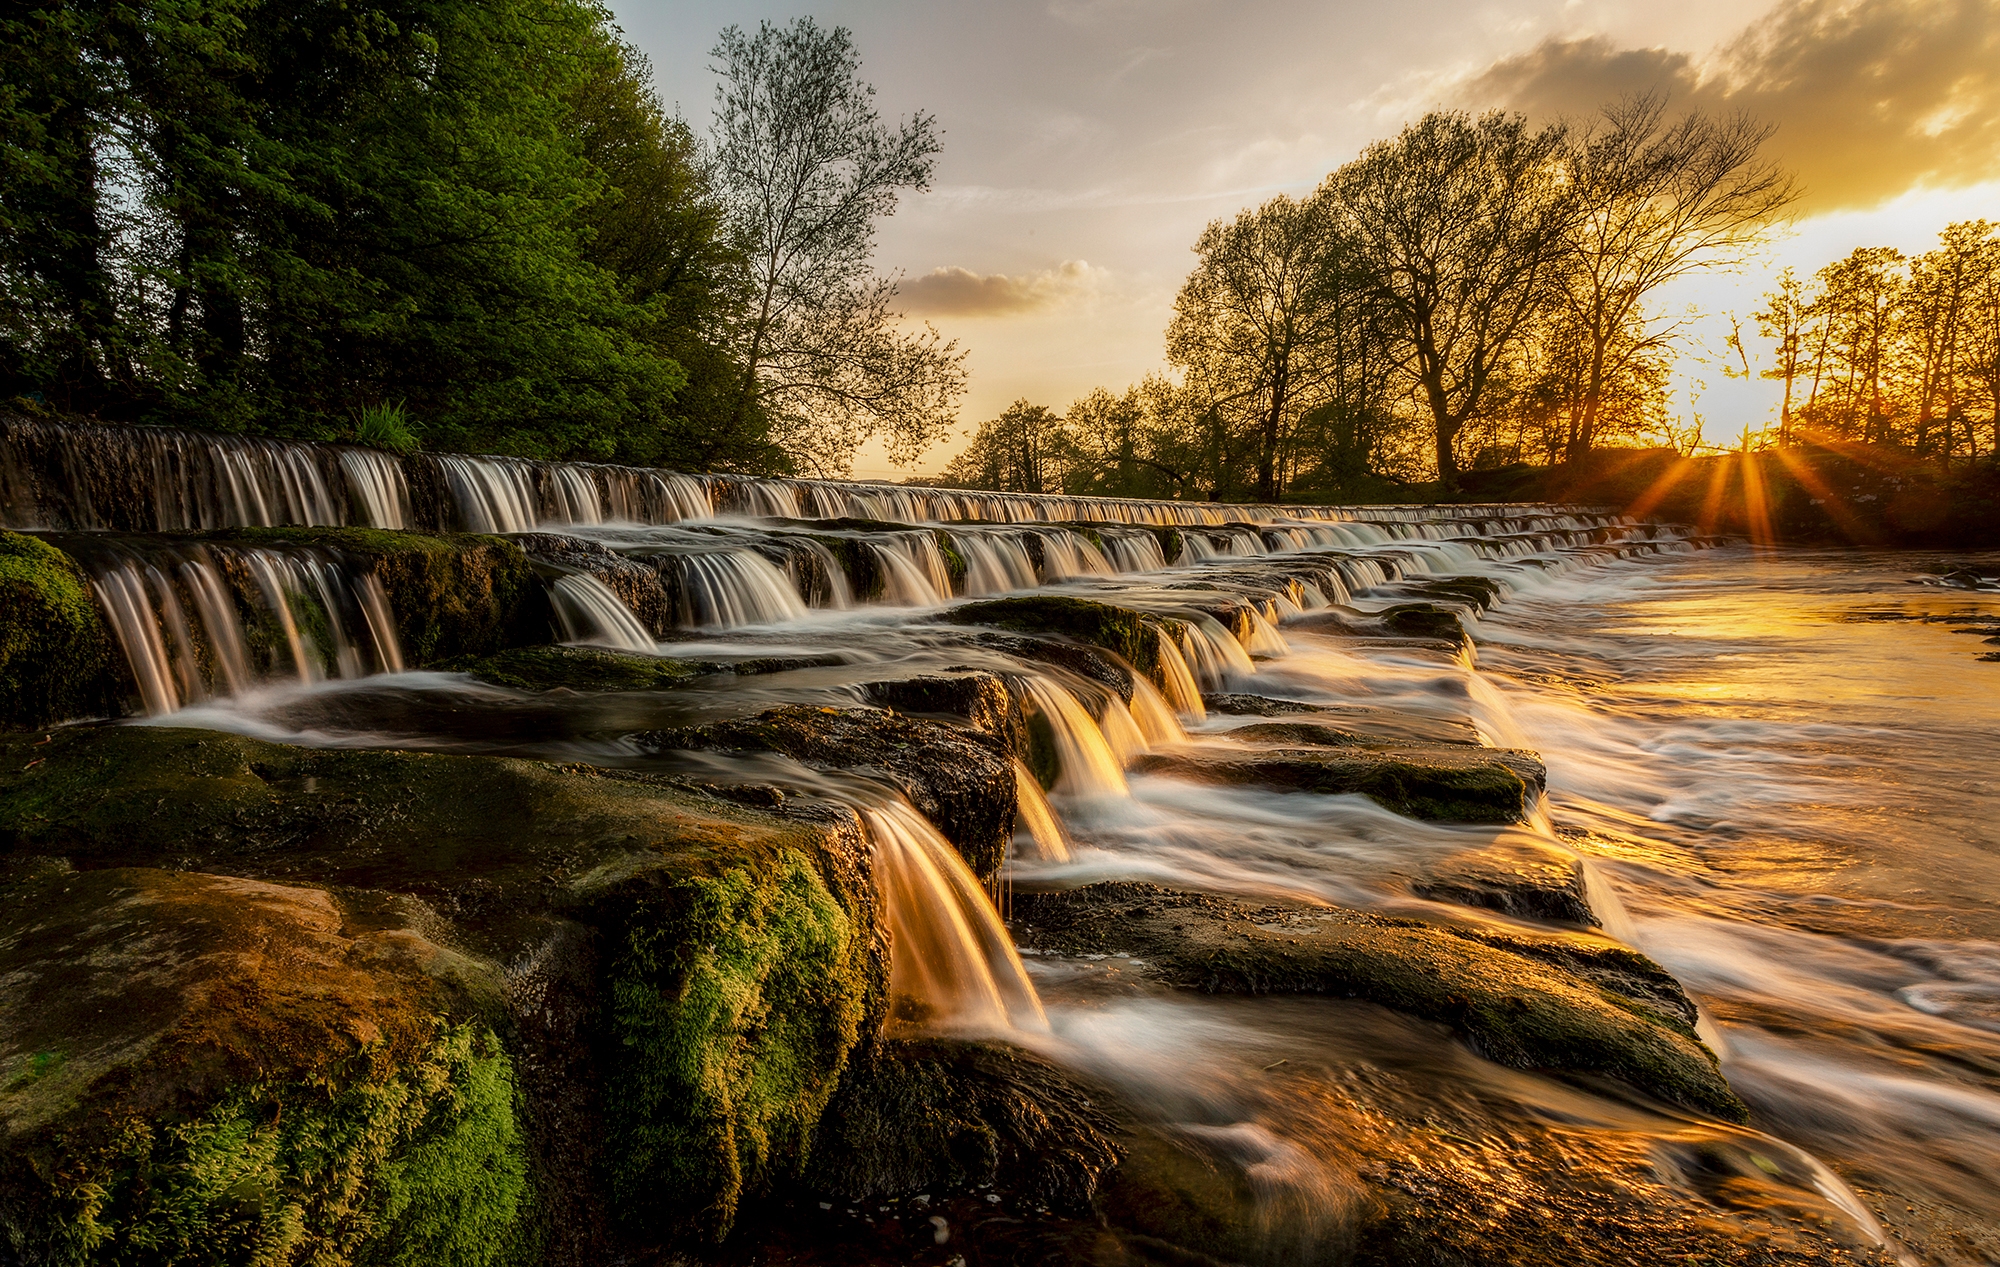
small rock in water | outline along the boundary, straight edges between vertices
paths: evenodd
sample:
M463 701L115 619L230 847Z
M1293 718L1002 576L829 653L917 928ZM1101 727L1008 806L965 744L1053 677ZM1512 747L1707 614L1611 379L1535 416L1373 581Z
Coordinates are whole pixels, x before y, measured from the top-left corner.
M933 1229L934 1244L944 1244L949 1240L950 1234L947 1220L941 1216L934 1215L928 1220Z

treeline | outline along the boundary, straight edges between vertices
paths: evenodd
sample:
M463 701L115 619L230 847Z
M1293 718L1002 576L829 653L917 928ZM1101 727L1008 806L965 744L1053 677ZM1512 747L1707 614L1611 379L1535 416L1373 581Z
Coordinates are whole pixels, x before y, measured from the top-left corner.
M1303 198L1280 197L1204 229L1165 340L1175 377L1154 377L1122 394L1096 391L1061 416L1023 401L980 429L944 481L978 487L1228 499L1370 494L1397 483L1432 479L1450 490L1462 470L1578 458L1607 442L1671 434L1665 411L1668 357L1679 327L1647 306L1659 286L1697 269L1730 263L1755 246L1796 195L1790 177L1759 154L1771 129L1746 116L1669 115L1664 97L1643 95L1607 106L1595 120L1532 127L1518 115L1435 112L1365 151Z
M724 83L710 142L661 107L644 60L589 0L379 0L358 4L269 4L236 0L133 7L108 0L29 0L0 19L0 395L103 418L304 437L723 469L838 469L869 434L919 448L945 426L964 377L958 354L935 338L899 333L869 262L873 220L928 180L936 133L927 115L891 127L876 117L847 32L802 23L724 33L713 52Z
M1986 455L2000 458L2000 227L1980 220L1949 225L1935 249L1911 258L1885 246L1862 248L1819 269L1809 281L1784 271L1756 319L1774 354L1763 376L1782 381L1784 393L1775 441L1781 446L1803 441L1850 441L1903 448L1947 464Z

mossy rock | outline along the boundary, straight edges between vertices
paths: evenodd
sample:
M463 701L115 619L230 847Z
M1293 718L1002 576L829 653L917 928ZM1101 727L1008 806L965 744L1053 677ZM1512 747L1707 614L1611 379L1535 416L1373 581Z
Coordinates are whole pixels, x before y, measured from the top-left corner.
M1737 1122L1748 1115L1693 1029L1694 1008L1669 974L1638 953L1579 935L1499 935L1335 908L1280 904L1260 906L1143 883L1107 882L1064 893L1016 895L1015 926L1025 945L1067 953L1130 953L1150 976L1183 988L1234 994L1323 994L1369 1001L1452 1027L1486 1058L1513 1067L1609 1076L1667 1102Z
M1396 813L1429 821L1501 824L1524 822L1538 800L1544 776L1539 759L1529 753L1456 744L1360 744L1357 736L1343 739L1341 747L1250 750L1209 748L1150 754L1141 758L1135 769L1198 781L1263 785L1292 791L1364 795ZM1300 726L1277 724L1273 731L1289 735L1300 732Z
M713 666L704 662L613 651L599 648L548 645L510 649L491 656L461 657L443 663L440 668L461 672L486 683L517 690L539 692L562 688L577 691L642 691L668 689L713 670Z
M933 533L954 593L963 592L968 571L968 564L951 534L943 529L934 529Z
M1412 891L1422 897L1499 911L1512 917L1595 927L1602 923L1589 904L1579 860L1564 850L1529 839L1507 838L1480 850L1454 856L1430 866L1412 883Z
M926 674L863 684L860 689L871 704L909 714L956 718L999 741L1003 749L1021 756L1029 749L1022 710L1001 678L990 672L970 670L943 674Z
M1121 1159L1120 1118L1107 1110L1108 1095L1034 1054L997 1042L933 1038L883 1041L858 1052L822 1125L804 1181L811 1190L849 1201L981 1187L996 1188L1028 1203L1065 1213L1088 1213L1099 1187Z
M1033 634L1055 634L1104 648L1151 676L1158 675L1160 621L1144 613L1091 600L1064 596L1036 595L974 602L949 609L940 618L958 624L986 625Z
M842 709L793 705L770 709L753 717L642 733L632 738L653 750L728 750L778 752L814 767L876 771L898 785L982 879L996 872L1013 831L1017 792L1010 752L1000 739L983 732L877 709Z
M545 591L524 551L504 537L473 534L432 535L364 528L240 528L207 535L207 539L229 544L315 546L366 564L384 586L396 621L406 665L425 668L458 656L490 654L509 647L550 642L554 621Z
M644 866L601 887L591 922L604 931L608 959L605 1010L605 1148L612 1204L623 1224L643 1238L717 1242L730 1232L742 1202L802 1173L814 1135L869 1018L881 1016L886 995L886 949L876 933L867 843L853 831L842 849L825 849L823 841L777 840L685 849L664 865Z
M413 896L449 920L455 941L501 963L543 965L553 946L576 941L591 948L562 986L580 1028L557 1070L536 1068L544 1097L563 1097L561 1154L536 1141L537 1176L585 1190L565 1194L569 1206L608 1208L607 1220L647 1237L710 1239L725 1233L740 1198L799 1170L807 1141L867 1017L885 1008L887 971L866 844L851 813L805 809L782 813L722 800L657 776L496 757L401 752L308 750L198 730L113 725L56 731L42 763L23 771L34 736L0 737L0 850L16 860L60 855L81 868L162 865ZM552 1002L514 1023L533 1032Z
M0 1221L13 1261L57 1264L167 1262L202 1264L269 1262L448 1264L481 1267L522 1248L532 1223L524 1144L516 1121L513 1067L489 1027L498 970L443 949L409 928L356 917L325 891L147 868L72 873L54 870L8 885L0 915Z
M114 649L83 574L69 556L37 538L0 529L0 728L37 726L83 716L117 713Z

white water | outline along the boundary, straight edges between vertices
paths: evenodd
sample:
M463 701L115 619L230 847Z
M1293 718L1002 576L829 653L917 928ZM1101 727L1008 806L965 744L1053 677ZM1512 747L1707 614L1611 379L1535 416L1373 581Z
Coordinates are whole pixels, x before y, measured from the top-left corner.
M891 937L890 993L912 997L924 1006L922 1021L928 1028L987 1033L1047 1029L1047 1019L1010 939L978 882L958 854L924 818L903 802L887 802L860 810L874 847L877 882Z
M651 652L657 649L657 642L619 597L596 577L587 573L560 575L550 583L551 598L567 642L599 645L640 652Z

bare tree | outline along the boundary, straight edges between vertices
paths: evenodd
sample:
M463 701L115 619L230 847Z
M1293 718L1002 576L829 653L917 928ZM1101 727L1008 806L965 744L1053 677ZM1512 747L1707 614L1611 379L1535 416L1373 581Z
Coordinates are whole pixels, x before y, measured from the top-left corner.
M784 28L762 23L754 36L733 26L724 31L712 53L723 81L717 88L714 140L717 175L749 270L749 300L738 336L744 379L735 407L737 421L760 407L771 420L775 436L802 469L813 474L844 473L861 443L880 434L896 462L912 460L951 426L966 379L962 353L927 325L921 334L899 329L894 280L876 277L871 266L876 219L893 213L900 190L928 188L939 143L933 117L920 111L891 129L880 120L847 29L823 30L809 17Z
M1758 154L1774 128L1741 113L1720 118L1693 111L1669 123L1663 92L1628 97L1604 109L1597 121L1572 131L1565 152L1568 255L1558 275L1562 297L1587 343L1582 410L1568 456L1573 460L1589 452L1596 440L1608 382L1673 339L1678 327L1650 319L1643 302L1658 287L1695 269L1733 264L1762 242L1773 220L1798 197L1791 177Z
M1438 479L1455 485L1458 468L1454 446L1462 427L1481 409L1497 374L1549 302L1565 244L1569 205L1560 171L1566 132L1559 126L1531 131L1522 118L1493 112L1475 120L1462 112L1432 112L1390 141L1373 143L1359 158L1330 176L1321 191L1338 202L1345 225L1371 273L1398 363L1412 380L1432 419Z
M1225 414L1244 418L1255 441L1256 497L1273 502L1282 490L1280 462L1286 438L1302 414L1322 403L1319 390L1338 366L1334 354L1344 324L1353 320L1353 278L1345 263L1346 247L1324 197L1295 200L1282 195L1229 221L1211 222L1194 247L1201 260L1176 297L1176 313L1167 333L1167 357Z

